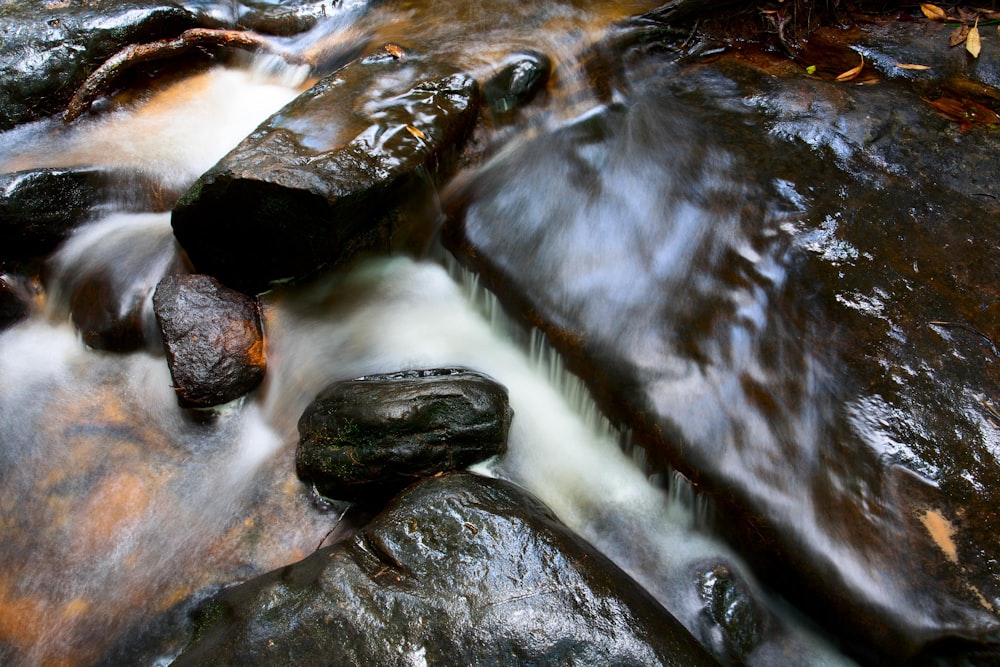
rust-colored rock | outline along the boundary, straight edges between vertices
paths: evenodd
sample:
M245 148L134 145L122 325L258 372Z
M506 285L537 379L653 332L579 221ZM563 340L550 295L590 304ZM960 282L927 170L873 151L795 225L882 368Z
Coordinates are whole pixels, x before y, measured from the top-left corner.
M212 277L194 274L169 276L159 283L154 296L154 309L160 328L179 404L188 408L206 408L232 401L255 388L263 379L266 367L263 336L258 302L244 294L227 288Z

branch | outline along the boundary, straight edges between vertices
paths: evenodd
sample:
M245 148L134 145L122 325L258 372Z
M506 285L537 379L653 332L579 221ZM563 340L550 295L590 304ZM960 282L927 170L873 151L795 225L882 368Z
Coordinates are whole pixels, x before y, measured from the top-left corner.
M272 42L259 35L245 31L196 28L181 33L178 37L142 44L133 44L121 50L106 61L85 80L67 106L63 116L65 122L73 121L90 108L91 104L108 89L113 81L126 70L142 63L174 57L196 48L209 47L219 48L226 47L273 52L278 51ZM289 62L300 62L295 55L278 53Z

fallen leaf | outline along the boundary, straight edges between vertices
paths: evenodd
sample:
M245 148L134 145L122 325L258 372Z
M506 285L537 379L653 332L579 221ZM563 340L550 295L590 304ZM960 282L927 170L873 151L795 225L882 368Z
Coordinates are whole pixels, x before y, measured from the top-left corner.
M811 75L815 73L817 69L816 65L811 65L807 66L805 71L809 74Z
M864 66L864 59L862 54L861 63L857 66L846 71L837 76L835 80L844 82L854 80L860 73Z
M943 20L947 19L945 11L941 8L935 5L927 3L922 3L920 6L922 13L928 18L934 20Z
M918 70L922 71L931 69L931 67L926 65L919 64L905 63L896 63L895 67L908 70Z
M953 47L965 42L970 30L969 25L962 24L953 31L949 39L949 46Z
M426 139L426 134L419 129L411 125L406 125L406 129L410 134L419 139L424 140Z
M406 61L406 56L404 50L400 47L394 44L390 43L385 45L385 50L392 55L394 59L404 62Z
M979 32L977 26L973 26L970 30L966 40L966 49L974 58L978 58L981 50L981 45Z

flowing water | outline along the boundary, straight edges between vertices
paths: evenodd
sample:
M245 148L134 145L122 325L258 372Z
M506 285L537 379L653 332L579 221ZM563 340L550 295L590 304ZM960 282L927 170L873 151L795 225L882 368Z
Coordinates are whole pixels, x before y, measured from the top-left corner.
M715 641L692 577L722 568L736 573L754 598L778 619L780 640L763 644L751 661L776 665L775 650L798 656L803 664L840 664L848 662L758 585L738 555L711 534L712 511L680 477L646 471L642 453L600 416L580 382L565 372L543 339L510 325L491 296L438 251L426 258L368 259L299 288L274 291L263 297L269 375L263 386L247 398L196 419L178 407L147 302L145 311L146 347L125 355L87 348L71 323L71 294L81 274L104 273L148 301L151 278L178 259L167 213L107 214L78 230L50 259L45 294L30 317L0 334L0 533L0 661L11 664L91 664L132 636L155 636L156 620L222 586L297 560L323 542L343 508L318 505L293 474L297 416L330 381L410 368L465 366L488 373L507 386L515 414L508 453L478 470L516 481L540 497L561 519L617 562L706 643ZM312 82L301 68L274 68L272 60L261 59L235 66L217 66L153 90L150 94L65 127L46 120L0 135L0 165L4 171L46 166L97 165L139 170L171 189L187 186L265 118ZM361 43L395 42L459 66L484 79L513 51L538 48L555 58L551 125L598 103L581 95L579 54L604 35L613 21L651 8L652 2L468 3L433 1L386 4L367 11L352 4L307 35L284 41L284 47L330 61Z

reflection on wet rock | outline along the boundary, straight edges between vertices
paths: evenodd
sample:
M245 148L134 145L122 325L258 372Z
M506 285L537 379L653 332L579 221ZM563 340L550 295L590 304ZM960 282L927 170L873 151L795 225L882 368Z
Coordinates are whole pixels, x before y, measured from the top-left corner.
M203 606L196 640L174 665L295 663L300 664L494 664L499 663L581 665L710 665L715 663L694 640L665 610L608 560L558 522L545 506L510 483L454 472L411 486L349 541L321 550L307 559L225 591Z
M386 494L420 478L468 466L506 451L508 431L512 415L506 389L488 376L464 369L439 369L375 375L336 383L325 389L307 409L299 422L300 439L296 460L299 476L328 497L347 500L361 495Z
M986 641L1000 626L993 603L1000 594L994 563L973 557L991 543L986 508L995 506L995 428L986 426L989 397L996 394L995 363L970 350L975 334L990 329L978 309L998 298L990 270L1000 259L965 189L925 185L921 203L913 202L911 183L935 158L916 158L921 143L870 143L864 132L882 117L862 111L900 94L894 87L842 91L829 82L775 78L723 62L716 69L699 68L633 81L627 102L595 112L549 134L526 141L459 179L448 195L447 244L522 320L544 330L616 421L632 428L655 464L679 467L742 520L727 527L766 576L810 612L852 638L859 655L901 660L948 639ZM921 520L929 507L954 520L955 552L965 553L957 567ZM941 337L963 342L963 363L946 362ZM890 400L886 420L857 407L856 400ZM941 126L933 114L915 107L933 130ZM944 259L941 247L962 249L954 260ZM845 97L860 105L856 123ZM942 330L927 325L938 319L953 323Z
M355 62L330 75L275 114L205 175L182 198L172 214L175 234L198 270L252 294L266 290L272 282L298 280L367 250L388 251L394 236L406 236L396 202L428 195L435 178L447 171L450 155L466 136L478 111L478 86L471 77L423 62L412 54L404 59L390 49Z

